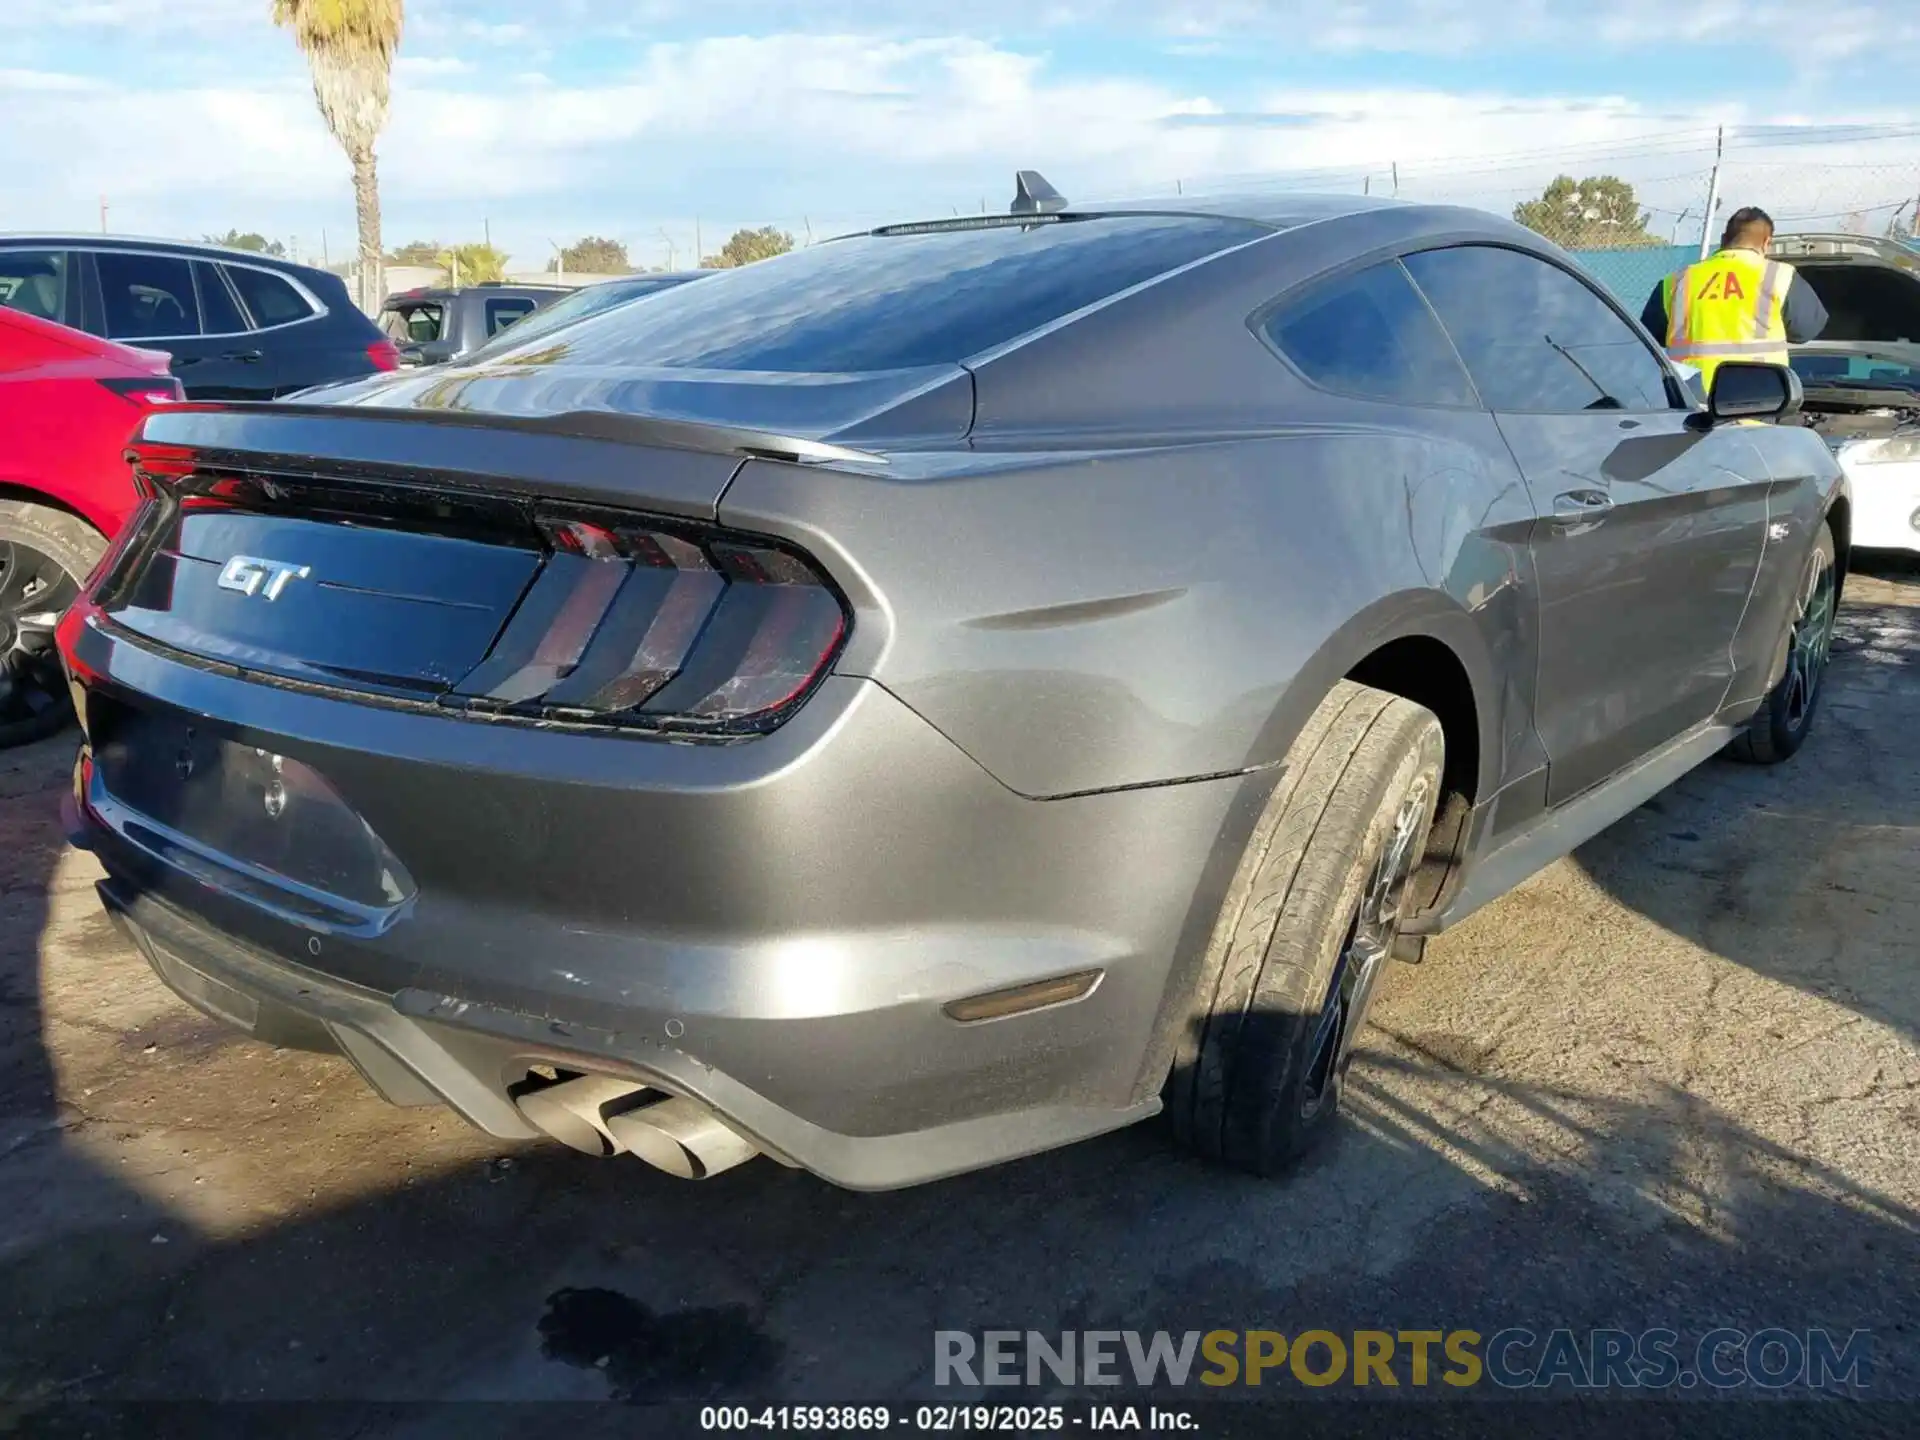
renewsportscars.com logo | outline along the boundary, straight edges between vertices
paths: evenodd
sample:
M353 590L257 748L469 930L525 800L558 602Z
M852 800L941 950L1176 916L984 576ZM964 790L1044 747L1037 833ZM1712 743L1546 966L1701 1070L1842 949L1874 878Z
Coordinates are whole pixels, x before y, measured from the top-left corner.
M1307 1330L1291 1334L1270 1330L1041 1332L1004 1330L934 1332L936 1386L1238 1386L1475 1387L1488 1384L1509 1389L1712 1389L1858 1388L1870 1385L1872 1333L1716 1328L1689 1340L1673 1329L1624 1330L1508 1327L1486 1334L1473 1330Z

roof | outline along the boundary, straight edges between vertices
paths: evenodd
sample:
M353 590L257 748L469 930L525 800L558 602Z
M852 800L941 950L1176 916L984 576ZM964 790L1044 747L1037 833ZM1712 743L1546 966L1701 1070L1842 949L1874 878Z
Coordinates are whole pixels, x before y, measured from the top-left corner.
M1285 228L1318 220L1334 219L1373 210L1407 207L1409 203L1390 198L1360 195L1286 192L1251 192L1213 196L1165 196L1068 206L1066 213L1093 214L1134 213L1186 214L1216 218L1239 219Z
M251 250L174 238L98 233L0 232L0 245L60 248L165 250L209 258L215 257L301 271L328 273L323 267Z

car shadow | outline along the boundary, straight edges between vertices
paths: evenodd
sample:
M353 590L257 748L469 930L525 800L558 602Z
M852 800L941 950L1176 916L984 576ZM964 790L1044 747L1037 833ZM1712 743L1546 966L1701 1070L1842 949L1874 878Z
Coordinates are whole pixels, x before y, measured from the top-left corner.
M1799 753L1779 767L1746 766L1723 758L1702 767L1578 850L1573 861L1609 896L1708 951L1897 1030L1909 1045L1920 1040L1920 978L1912 971L1912 936L1920 930L1920 892L1912 883L1920 868L1920 560L1869 555L1840 609L1829 668L1812 731Z

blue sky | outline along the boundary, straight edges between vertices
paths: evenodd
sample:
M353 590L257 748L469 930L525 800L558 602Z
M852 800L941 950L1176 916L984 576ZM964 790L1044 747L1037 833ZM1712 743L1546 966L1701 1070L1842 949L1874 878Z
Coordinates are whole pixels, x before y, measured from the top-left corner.
M583 232L619 237L642 263L685 262L739 224L777 223L803 238L889 219L1005 205L1015 167L1038 166L1071 196L1300 184L1309 170L1327 187L1389 186L1397 163L1403 194L1507 208L1560 170L1620 172L1639 183L1661 229L1697 224L1715 125L1736 126L1727 174L1744 199L1808 215L1883 208L1920 189L1920 115L1910 83L1920 56L1920 7L1886 0L1696 0L1683 7L1651 0L976 0L964 7L890 0L410 0L381 160L387 241L492 237L528 269ZM168 235L254 228L338 259L352 244L347 162L320 125L298 51L268 23L269 0L12 0L0 70L0 228L97 228L104 193L113 230ZM1868 124L1880 130L1801 134L1792 148L1759 145L1748 127L1773 123Z

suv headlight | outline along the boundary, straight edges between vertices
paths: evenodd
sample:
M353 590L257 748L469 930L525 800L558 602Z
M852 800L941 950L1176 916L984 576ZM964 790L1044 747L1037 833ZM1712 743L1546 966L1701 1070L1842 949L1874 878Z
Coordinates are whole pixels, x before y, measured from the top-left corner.
M1908 434L1876 439L1861 440L1845 446L1842 451L1845 459L1858 464L1872 464L1914 462L1920 461L1920 434Z

